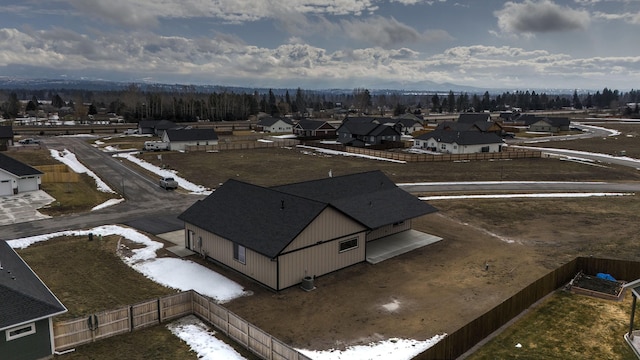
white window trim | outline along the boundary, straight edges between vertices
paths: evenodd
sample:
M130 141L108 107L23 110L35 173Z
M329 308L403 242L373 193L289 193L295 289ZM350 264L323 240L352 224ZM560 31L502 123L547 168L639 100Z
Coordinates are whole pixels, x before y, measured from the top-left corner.
M13 340L30 335L31 335L36 333L36 326L34 322L26 324L5 330L6 337L6 341L10 341ZM31 330L15 335L12 336L11 333L22 329L26 328L31 326Z

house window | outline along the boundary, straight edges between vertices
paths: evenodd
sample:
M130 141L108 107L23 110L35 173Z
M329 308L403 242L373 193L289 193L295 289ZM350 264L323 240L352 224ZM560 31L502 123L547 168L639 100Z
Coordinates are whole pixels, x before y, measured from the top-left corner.
M233 259L243 264L246 264L246 249L244 246L234 243L233 246Z
M341 241L339 244L339 252L342 252L350 250L358 247L358 238L348 239L350 240Z
M6 330L6 341L8 341L16 339L33 334L37 331L36 330L35 323L30 323L28 324Z
M394 223L393 222L393 227L395 227L400 226L404 224L404 221L399 221Z
M490 149L490 147L489 146L485 146L481 148L481 152L486 153L488 153Z
M446 150L447 147L446 144L442 143L440 147L442 148L440 149Z

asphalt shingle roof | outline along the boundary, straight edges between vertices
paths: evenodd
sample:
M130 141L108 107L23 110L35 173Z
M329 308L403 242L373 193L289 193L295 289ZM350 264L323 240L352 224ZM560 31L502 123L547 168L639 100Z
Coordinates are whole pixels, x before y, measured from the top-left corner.
M42 172L30 166L12 158L4 154L0 153L0 168L14 175L19 177L35 175L43 174Z
M486 144L503 143L503 139L494 133L488 133L476 131L463 131L441 130L434 130L434 131L420 135L415 139L426 140L433 138L442 143L456 143L460 145L473 145Z
M168 136L169 141L196 141L215 140L219 139L214 129L168 129L165 131L167 138Z
M29 267L5 241L0 241L0 297L1 301L0 312L0 330L33 320L48 317L68 311L47 287L41 281Z
M488 122L490 119L490 114L488 113L461 113L458 118L458 122L463 123L472 123L472 124L477 122L480 121Z
M329 207L334 208L368 228L373 229L437 211L436 209L396 186L393 182L380 171L373 171L364 173L334 177L317 180L266 188L230 179L208 197L196 203L180 215L179 219L258 252L274 259L303 230L323 211Z

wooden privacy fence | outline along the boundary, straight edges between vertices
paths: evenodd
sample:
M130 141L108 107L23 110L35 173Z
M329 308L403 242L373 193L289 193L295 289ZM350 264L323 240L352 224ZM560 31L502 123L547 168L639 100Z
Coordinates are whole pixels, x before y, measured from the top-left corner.
M394 152L354 147L346 147L346 151L350 153L359 154L407 162L440 162L445 161L449 162L456 161L487 160L510 159L539 158L543 155L540 151L509 151L480 153L458 154L413 154L401 152Z
M276 148L300 145L300 140L290 139L277 139L279 140L257 141L241 142L219 143L215 145L193 145L184 147L186 151L213 151L236 150L267 148Z
M64 164L58 164L54 165L48 165L36 166L37 169L44 173L41 179L42 183L67 183L74 182L74 183L79 181L79 174L72 171Z
M537 280L508 299L441 340L425 351L414 358L419 360L456 359L484 339L548 294L567 284L580 271L589 274L595 274L601 272L610 274L615 278L630 281L640 278L640 263L638 262L587 257L579 257L558 268Z
M195 291L192 290L162 297L113 310L92 314L87 317L55 323L53 328L55 351L64 351L80 345L156 325L189 315L195 315L214 326L214 327L263 359L276 360L310 360L309 358L211 300Z

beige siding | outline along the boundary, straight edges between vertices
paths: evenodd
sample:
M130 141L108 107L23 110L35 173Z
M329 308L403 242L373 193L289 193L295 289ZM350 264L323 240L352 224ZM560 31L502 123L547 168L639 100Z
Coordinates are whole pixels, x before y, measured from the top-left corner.
M366 248L365 243L366 233L363 231L355 235L347 236L280 256L278 261L280 268L280 290L300 283L305 276L320 276L345 267L364 261L366 257ZM358 238L358 247L342 252L339 251L339 245L342 240L354 239L352 238Z
M283 254L289 252L316 244L320 241L325 241L334 239L348 235L358 233L367 229L364 226L346 216L333 208L327 207L313 222L298 235L296 239L283 250Z
M391 224L371 231L367 236L367 241L371 241L377 239L390 235L407 230L411 229L411 219L407 219L401 224L395 225Z
M244 265L233 258L233 243L230 241L201 229L191 224L185 224L185 235L190 230L194 232L194 237L195 249L191 249L203 253L219 262L244 274L266 285L275 289L277 286L277 262L266 257L249 249L246 249L246 260ZM202 237L202 249L197 248L199 237Z

